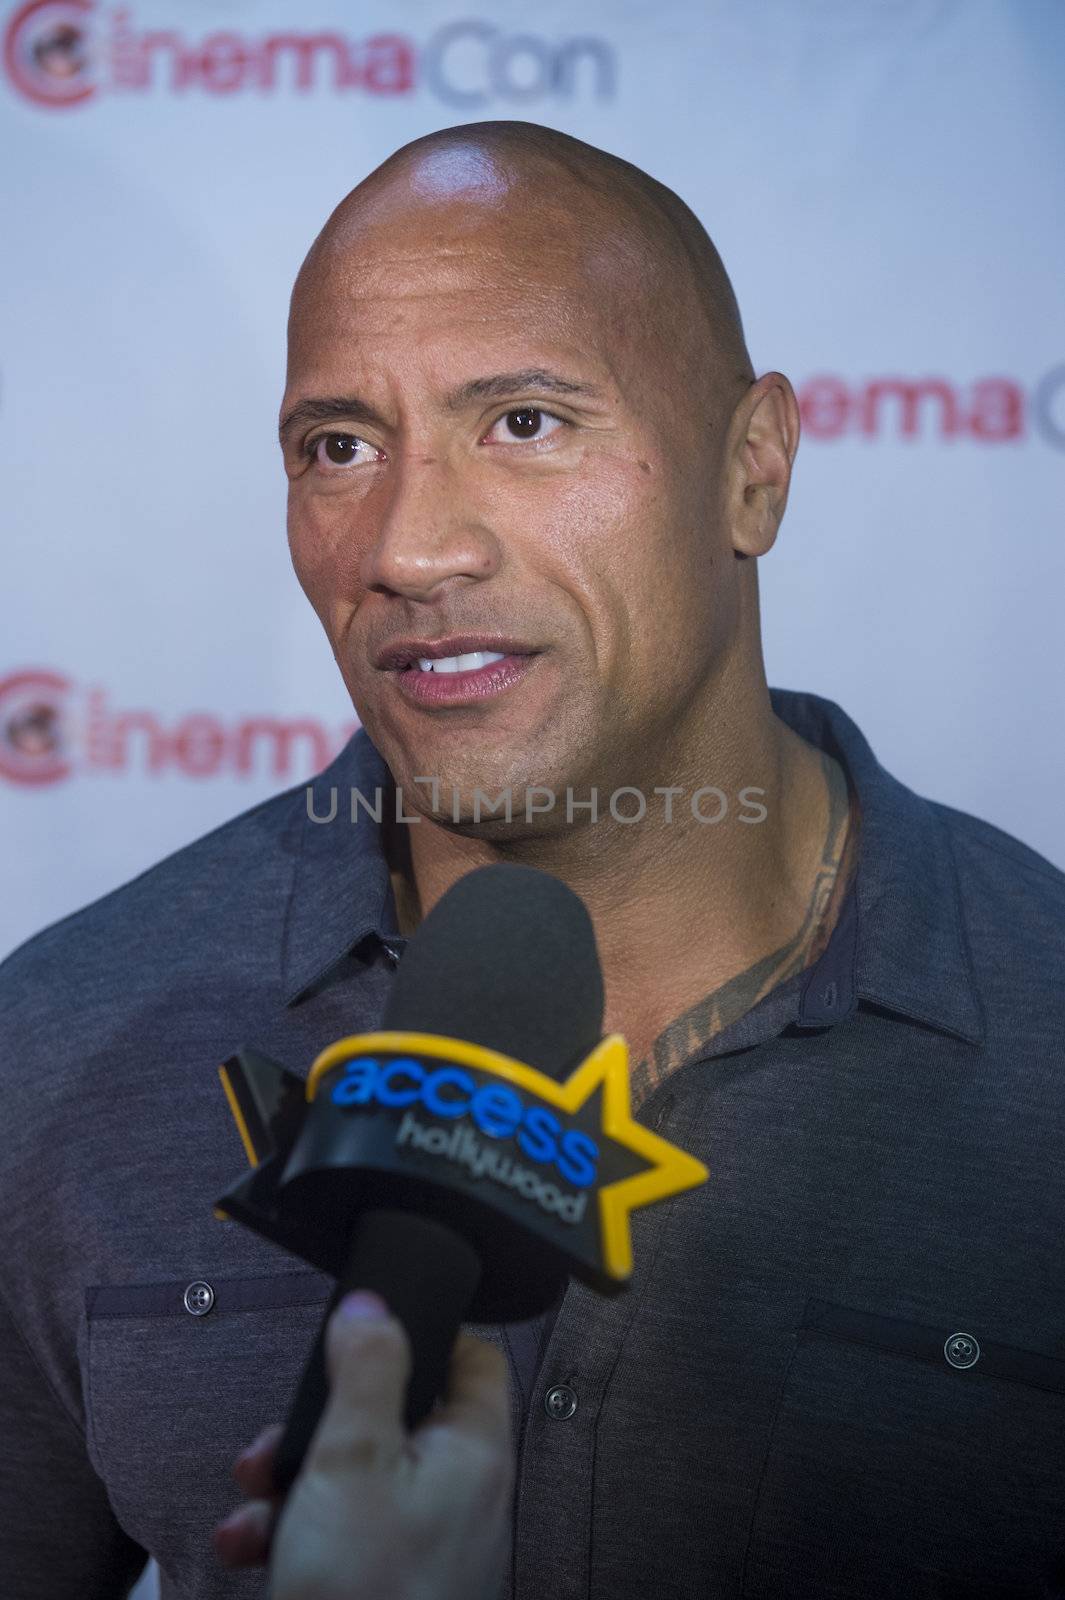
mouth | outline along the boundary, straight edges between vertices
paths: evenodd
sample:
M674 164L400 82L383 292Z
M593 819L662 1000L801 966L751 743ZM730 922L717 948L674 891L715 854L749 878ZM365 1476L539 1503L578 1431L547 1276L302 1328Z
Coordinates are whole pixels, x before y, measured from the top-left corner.
M381 651L373 664L390 675L404 698L422 706L465 705L496 697L525 678L542 652L527 643L510 638L482 635L455 635L436 640L399 640Z
M373 663L379 670L400 671L416 668L420 671L452 672L477 670L487 664L509 656L522 657L537 654L535 647L508 637L483 635L451 635L438 640L401 639L395 642L378 653Z

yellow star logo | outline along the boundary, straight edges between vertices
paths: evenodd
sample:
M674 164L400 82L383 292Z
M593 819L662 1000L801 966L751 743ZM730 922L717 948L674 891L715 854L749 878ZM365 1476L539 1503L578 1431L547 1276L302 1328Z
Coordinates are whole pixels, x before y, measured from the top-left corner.
M306 1099L311 1102L324 1075L348 1060L378 1051L431 1057L478 1070L534 1095L538 1101L570 1116L580 1110L601 1087L601 1137L647 1163L646 1170L597 1187L603 1270L619 1282L630 1277L633 1265L629 1217L634 1210L701 1184L709 1177L708 1167L632 1119L627 1043L620 1034L607 1035L565 1081L560 1082L509 1056L465 1041L416 1032L384 1031L343 1038L328 1047L313 1063L306 1085Z

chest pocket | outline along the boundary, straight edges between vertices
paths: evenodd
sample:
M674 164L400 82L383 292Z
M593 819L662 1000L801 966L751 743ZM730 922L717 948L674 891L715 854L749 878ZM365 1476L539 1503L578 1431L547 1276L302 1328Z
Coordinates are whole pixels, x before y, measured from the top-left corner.
M255 1277L224 1278L214 1275L148 1284L89 1287L86 1291L81 1353L90 1457L123 1527L152 1555L181 1591L203 1600L263 1600L266 1579L261 1568L235 1574L221 1567L209 1541L214 1525L244 1501L231 1472L235 1458L267 1424L284 1421L335 1284L331 1276L306 1270ZM465 1331L501 1345L500 1327L468 1324Z
M1065 1358L994 1341L992 1328L911 1322L810 1298L781 1390L755 1505L741 1589L744 1600L777 1600L784 1594L869 1600L1045 1600L1065 1595Z
M334 1283L327 1275L305 1270L258 1277L223 1278L210 1275L151 1284L94 1286L86 1289L82 1355L89 1454L123 1526L177 1579L198 1595L241 1594L246 1586L222 1569L209 1544L212 1526L244 1499L230 1472L235 1458L269 1422L284 1421ZM247 1593L260 1593L262 1572Z

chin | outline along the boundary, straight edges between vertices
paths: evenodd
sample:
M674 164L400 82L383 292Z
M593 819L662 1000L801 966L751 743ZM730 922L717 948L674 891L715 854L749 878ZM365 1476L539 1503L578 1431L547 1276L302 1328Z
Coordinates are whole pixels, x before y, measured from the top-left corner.
M472 729L468 730L442 730L443 736L433 740L427 739L415 749L399 737L386 738L380 747L397 780L406 773L406 783L413 783L414 776L436 776L449 806L453 790L458 792L460 807L464 813L472 808L475 790L490 798L500 791L511 790L515 807L524 807L526 790L533 785L555 786L556 762L541 757L539 741L527 740L513 750L502 744L498 736L489 730ZM416 786L428 795L431 786L424 784Z

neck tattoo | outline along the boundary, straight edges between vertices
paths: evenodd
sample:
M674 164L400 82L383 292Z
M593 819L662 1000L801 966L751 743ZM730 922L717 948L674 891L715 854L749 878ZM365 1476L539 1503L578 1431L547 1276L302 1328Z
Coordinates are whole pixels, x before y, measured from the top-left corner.
M828 793L828 820L819 863L801 926L784 945L715 989L669 1024L656 1040L649 1055L631 1068L631 1087L634 1109L639 1107L662 1081L706 1046L710 1039L741 1017L774 988L815 961L827 945L854 862L856 828L848 825L851 809L845 774L838 763L821 751L822 768Z

